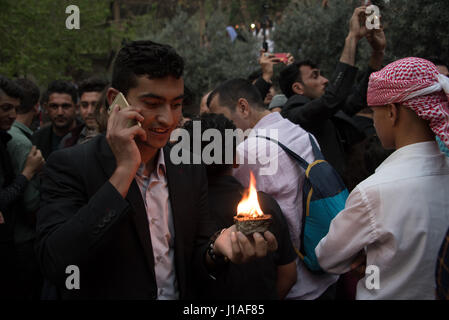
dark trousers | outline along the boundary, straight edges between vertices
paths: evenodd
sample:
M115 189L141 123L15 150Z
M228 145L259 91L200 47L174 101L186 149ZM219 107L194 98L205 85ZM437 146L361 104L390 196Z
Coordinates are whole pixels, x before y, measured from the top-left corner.
M22 300L39 300L42 288L43 278L38 265L34 248L34 240L29 240L29 241L15 245L16 284L16 298Z

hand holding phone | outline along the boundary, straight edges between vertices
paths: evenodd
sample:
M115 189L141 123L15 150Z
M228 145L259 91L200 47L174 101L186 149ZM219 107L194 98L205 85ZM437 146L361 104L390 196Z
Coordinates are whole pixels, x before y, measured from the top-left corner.
M280 61L278 62L287 63L288 61L288 54L286 53L274 53L274 57L278 59Z
M122 110L130 107L126 99L122 93L120 91L110 106L108 113L110 114L115 106L116 105L118 105L120 110ZM134 119L130 119L127 125L129 127L133 127L131 126L137 125L140 127L141 127L141 123Z

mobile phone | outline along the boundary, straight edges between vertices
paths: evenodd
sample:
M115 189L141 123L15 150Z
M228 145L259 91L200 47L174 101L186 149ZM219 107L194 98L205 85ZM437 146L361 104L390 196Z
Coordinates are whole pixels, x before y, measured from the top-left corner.
M109 114L111 113L115 105L118 105L120 109L120 110L125 109L130 107L126 99L122 93L120 91L110 106L109 110ZM141 123L134 119L130 119L128 123L128 127L131 127L137 124L140 128L141 127Z
M280 62L286 63L287 61L288 63L287 53L274 53L275 58L278 58Z

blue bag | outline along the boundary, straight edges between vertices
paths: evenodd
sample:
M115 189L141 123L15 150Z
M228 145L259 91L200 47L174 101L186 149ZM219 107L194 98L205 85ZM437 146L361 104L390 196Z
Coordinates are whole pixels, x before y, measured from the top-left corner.
M331 221L338 213L344 209L346 200L349 193L340 176L335 170L324 158L312 136L309 133L309 137L315 158L314 162L310 164L286 146L275 140L267 137L263 137L277 144L305 170L305 177L303 187L303 208L301 238L301 245L299 249L294 246L296 252L310 271L318 273L324 272L318 263L315 251L316 246L328 233Z

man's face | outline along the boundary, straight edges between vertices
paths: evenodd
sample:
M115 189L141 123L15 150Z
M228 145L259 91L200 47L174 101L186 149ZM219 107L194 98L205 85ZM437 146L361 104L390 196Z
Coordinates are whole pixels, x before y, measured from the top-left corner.
M16 110L20 104L20 99L10 97L4 93L0 92L0 130L6 131L10 129L12 125L16 118Z
M391 149L395 148L394 143L394 138L393 129L390 124L389 117L389 110L387 106L376 106L372 107L373 113L373 120L375 129L384 149Z
M137 82L137 87L130 89L126 97L130 106L139 107L143 110L141 113L145 120L141 124L147 135L146 141L135 139L141 153L149 148L158 150L166 145L170 137L171 132L176 128L182 116L182 105L184 93L184 82L182 78L177 79L171 76L158 79L150 79L145 76L139 76Z
M95 112L96 105L102 93L93 91L91 92L84 92L80 99L80 114L87 127L91 129L96 128L98 125L96 121L94 112Z
M447 67L448 66L442 65L438 65L436 66L439 72L444 75L449 77L449 71Z
M309 66L300 66L301 79L302 78L303 95L313 100L321 97L325 93L325 89L329 80L320 74L320 70L316 68L312 68Z
M46 105L46 110L51 121L54 126L59 129L70 129L74 122L76 117L76 106L70 94L64 93L52 93L49 97L48 103Z
M216 94L211 101L209 108L211 113L222 114L228 119L233 121L237 128L241 129L244 131L250 128L248 121L240 111L239 113L238 107L234 106L230 106L235 111L231 111L229 107L220 104L219 94Z

